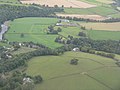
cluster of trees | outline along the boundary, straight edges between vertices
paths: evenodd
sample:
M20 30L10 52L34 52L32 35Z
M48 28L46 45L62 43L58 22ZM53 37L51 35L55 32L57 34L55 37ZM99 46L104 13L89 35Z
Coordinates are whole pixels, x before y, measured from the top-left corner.
M80 47L80 51L93 54L100 55L101 56L110 58L114 59L115 58L115 54L111 53L109 53L97 51L89 47L83 46L85 47Z
M79 32L78 36L86 37L87 36L86 33L82 32Z
M113 53L120 54L120 41L110 40L94 40L87 38L72 38L74 39L69 40L71 39L67 40L67 44L72 44L78 47L85 47L83 46L89 47L93 49L98 51L102 51L110 53Z
M113 58L116 56L112 53L120 54L120 41L108 40L94 40L87 38L73 38L73 37L69 35L69 38L65 41L64 42L60 40L62 40L62 37L58 37L54 40L57 41L55 42L62 43L66 46L66 44L68 48L68 46L72 48L69 49L73 50L71 49L75 47L79 47L80 51L89 53L94 54L100 55L106 57ZM104 51L102 52L95 52L97 51ZM61 49L67 49L65 48L61 47L63 48ZM105 53L106 52L108 53Z
M62 31L62 30L59 26L56 31L54 28L54 26L50 25L48 28L47 34L59 34L57 33Z
M33 76L29 76L25 73L23 73L17 70L18 71L14 71L11 75L10 74L9 77L7 73L4 73L0 74L0 86L1 90L32 90L33 89L35 84L43 83L42 82L43 80L41 76L39 75L32 77Z
M83 30L86 30L86 27L85 26L81 26L82 31Z
M58 36L57 38L56 36L55 42L61 43L65 44L66 43L66 39L62 36Z
M119 68L120 66L120 61L118 61L115 63Z
M5 4L0 4L0 24L1 24L6 21L9 20L13 20L17 18L28 17L47 17L54 14L56 12L62 12L63 10L63 8L55 7L43 7L39 5L19 5Z
M32 48L37 48L35 49L42 48L47 48L47 47L41 44L37 43L35 43L31 41L32 42L21 42L21 46ZM14 47L15 47L15 46L19 48L20 47L19 43L20 44L19 42L10 42L8 43Z

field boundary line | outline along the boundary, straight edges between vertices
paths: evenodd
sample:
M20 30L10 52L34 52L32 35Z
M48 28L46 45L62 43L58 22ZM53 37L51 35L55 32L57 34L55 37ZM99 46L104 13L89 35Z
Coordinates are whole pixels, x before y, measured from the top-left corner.
M83 75L85 75L96 81L106 87L110 89L111 90L115 90L103 82L93 77L86 73Z

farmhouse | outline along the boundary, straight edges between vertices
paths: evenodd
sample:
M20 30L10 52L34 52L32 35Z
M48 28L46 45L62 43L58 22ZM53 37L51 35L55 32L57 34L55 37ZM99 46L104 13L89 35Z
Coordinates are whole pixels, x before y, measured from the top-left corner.
M30 83L34 81L28 77L29 78L23 78L23 84Z
M64 24L60 23L56 23L56 26L62 26Z
M75 52L79 51L81 50L77 47L75 48L73 48L74 53Z

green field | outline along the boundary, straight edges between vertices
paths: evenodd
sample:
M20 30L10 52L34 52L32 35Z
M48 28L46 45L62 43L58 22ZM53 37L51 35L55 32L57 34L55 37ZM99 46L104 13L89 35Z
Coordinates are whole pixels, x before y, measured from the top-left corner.
M104 6L98 6L96 7L84 9L76 8L65 8L64 13L65 14L76 14L89 15L97 15L106 16L111 15L111 17L115 17L114 13L115 14L119 14L120 13L113 8L114 7L106 6L108 7ZM119 15L118 17L120 17Z
M67 36L70 35L76 38L80 37L78 35L78 33L82 30L78 27L65 27L67 28L61 27L62 28L62 32L59 32L59 34L65 37L69 37Z
M120 90L119 82L120 78L120 68L116 66L115 61L111 59L91 54L84 53L80 52L67 52L63 55L59 56L46 56L36 57L30 60L28 64L28 67L26 73L33 76L38 75L40 74L43 78L44 80L42 84L40 84L35 87L35 90ZM72 58L77 58L79 61L78 65L71 65L69 64L71 59L74 59Z
M55 18L19 18L21 19L17 19L12 22L10 22L10 28L6 34L5 33L5 38L6 38L10 41L28 42L32 41L33 42L42 44L47 46L51 48L55 48L61 46L61 44L54 42L55 38L59 36L57 35L55 35L47 34L46 31L48 27L48 26L56 24L56 22L59 20ZM117 27L120 23L91 23L79 22L75 22L71 21L71 23L75 24L79 23L81 25L86 27L87 31L84 32L87 33L90 38L98 40L104 40L109 39L116 40L120 40L120 31L119 33L120 28L118 27ZM76 38L79 38L78 33L81 31L80 26L68 27L70 26L64 27L61 26L60 28L62 28L62 32L59 32L59 34L67 38L68 36L69 35L70 35ZM22 39L21 35L23 32L24 36ZM54 28L56 29L59 27L57 26ZM92 30L89 29L92 28ZM100 31L103 30L105 31ZM115 32L112 32L113 31Z
M27 42L32 41L33 41L33 42L42 44L47 46L51 48L55 48L61 46L60 44L54 42L55 38L59 35L50 35L46 34L46 29L47 31L48 26L53 25L59 20L55 18L20 18L22 19L17 19L10 23L10 28L6 34L5 35L6 38L10 41L17 41L22 42L29 41ZM22 39L20 36L22 32L24 35L24 36Z
M17 0L0 0L0 3L21 3Z
M92 39L97 40L120 40L120 31L107 31L93 30L88 30L87 32L89 37Z

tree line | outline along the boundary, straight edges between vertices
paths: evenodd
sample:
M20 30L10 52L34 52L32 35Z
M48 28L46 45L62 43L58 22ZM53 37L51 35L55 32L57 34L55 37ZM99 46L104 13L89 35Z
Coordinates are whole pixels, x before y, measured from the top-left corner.
M73 17L66 16L68 17L61 16L57 16L58 18L71 20L78 21L93 22L101 22L108 23L112 22L110 23L115 22L120 22L120 18L113 18L111 17L110 19L100 20L87 19L83 18Z
M64 37L58 36L55 40L55 42L62 43L65 45L71 45L69 46L79 47L82 51L82 49L86 51L87 53L89 50L89 49L93 50L106 52L111 53L120 54L120 41L110 40L93 40L89 38L85 37L86 38L75 38L72 36L68 35L68 38L64 40L62 38Z
M0 4L0 24L1 24L8 20L13 20L17 18L28 17L50 17L50 16L55 14L55 12L62 12L63 10L63 8L57 7L45 7L38 5L33 5L35 4L29 5L21 5L23 4L19 5L5 4Z

